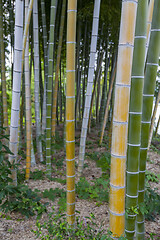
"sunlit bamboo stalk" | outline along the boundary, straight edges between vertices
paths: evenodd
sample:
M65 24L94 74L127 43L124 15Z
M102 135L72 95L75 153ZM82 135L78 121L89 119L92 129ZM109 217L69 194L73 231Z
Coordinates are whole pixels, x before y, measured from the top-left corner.
M66 166L67 188L67 221L69 225L73 226L75 223L75 57L76 35L76 29L77 7L77 0L68 0L67 19L67 59L66 74L67 72L66 79Z
M110 230L113 234L113 237L117 238L124 234L125 220L125 178L126 158L127 142L128 120L129 101L130 93L130 86L131 76L132 62L134 41L135 25L136 21L137 5L138 1L126 0L128 1L122 1L121 20L119 42L118 52L117 67L116 79L115 86L115 97L113 115L113 126L111 154L111 164L110 187L110 201L109 205L110 217Z

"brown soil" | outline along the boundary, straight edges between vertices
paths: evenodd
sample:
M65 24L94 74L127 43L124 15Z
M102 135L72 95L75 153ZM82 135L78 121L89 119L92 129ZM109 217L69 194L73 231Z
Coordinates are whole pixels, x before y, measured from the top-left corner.
M18 213L8 213L5 215L1 215L0 220L0 240L20 240L39 239L41 238L35 238L35 234L31 232L31 229L36 230L36 217L31 217L28 219ZM104 225L107 230L109 226L108 204L98 205L92 200L83 200L76 198L76 210L80 212L80 216L82 219L87 216L92 212L94 213L97 224L99 227L100 222L104 221ZM65 189L66 186L57 182L50 181L47 179L42 180L29 180L28 185L32 189L36 188L43 192L45 189L56 188ZM85 162L88 166L84 170L83 174L89 183L94 179L100 177L102 173L101 168L97 168L96 162L87 157ZM87 139L89 143L86 149L86 152L103 152L107 151L106 147L99 147L97 143L99 138L97 133L93 132L92 131ZM150 161L147 161L147 169L152 172L159 174L160 172L160 155L150 150L148 154ZM157 235L155 239L160 239L160 216L156 216L155 222L147 221L145 225L146 229L146 236L149 240L149 233L154 233ZM53 177L61 177L63 180L65 177L65 163L62 168L53 170ZM47 209L49 213L52 209L52 205L56 209L58 208L57 199L54 203L47 199L48 204ZM77 131L76 146L76 160L78 163L79 139L80 131ZM32 168L32 171L36 170L36 169L45 171L45 166L41 164L37 164L37 166ZM56 160L59 156L59 158L65 157L65 153L61 150L56 152ZM157 183L151 183L152 188L157 188L160 195L160 181ZM48 218L46 213L44 213L40 221L43 222ZM46 199L42 199L42 202L46 202ZM62 137L62 132L60 128L59 130ZM24 162L22 162L22 167L24 166Z

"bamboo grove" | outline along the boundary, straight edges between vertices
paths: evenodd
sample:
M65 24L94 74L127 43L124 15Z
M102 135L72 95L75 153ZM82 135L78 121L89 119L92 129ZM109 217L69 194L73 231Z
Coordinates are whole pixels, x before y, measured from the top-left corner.
M52 177L52 162L57 150L55 149L57 125L62 125L64 134L64 148L66 152L66 164L67 220L69 225L75 226L76 192L75 184L83 175L87 134L91 132L95 125L98 129L97 141L102 145L104 136L110 132L112 136L111 141L110 194L109 207L110 229L113 239L117 239L124 234L127 239L145 239L144 215L141 211L137 214L136 210L144 202L145 194L145 179L147 152L150 146L153 134L155 117L160 97L160 90L159 90L153 114L152 113L160 51L160 0L112 0L89 0L85 1L79 0L27 0L23 1L19 0L12 1L0 0L0 57L1 69L0 92L1 104L0 124L9 136L9 147L12 153L8 156L10 163L17 162L20 151L25 144L26 160L26 181L30 180L30 172L33 165L46 163L46 177ZM80 139L79 154L75 153L75 131L80 131ZM16 169L12 169L12 178L16 186L17 182ZM36 147L34 147L33 137L35 131ZM8 104L11 98L11 106Z

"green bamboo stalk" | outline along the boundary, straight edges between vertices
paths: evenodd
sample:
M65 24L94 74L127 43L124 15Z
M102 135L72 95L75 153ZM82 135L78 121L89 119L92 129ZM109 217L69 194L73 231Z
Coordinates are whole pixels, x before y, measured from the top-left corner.
M67 62L66 71L67 75L66 82L66 166L67 188L67 221L70 226L74 226L75 224L75 59L76 33L76 29L77 7L77 0L69 0L68 2L67 17Z
M0 41L1 63L1 73L2 89L2 93L3 109L3 127L7 128L6 129L6 134L10 133L9 132L8 125L8 115L7 100L6 83L5 66L5 51L3 35L3 11L2 0L0 0Z
M142 118L141 127L141 145L140 150L139 173L139 180L138 203L140 207L143 202L144 202L145 188L145 178L146 162L148 145L149 135L149 131L150 127L152 110L155 87L157 72L159 55L160 51L160 16L159 12L160 6L160 2L159 0L155 0L153 14L152 25L151 30L151 34L149 46L147 59L145 77L144 81L143 98ZM141 213L137 215L136 235L137 239L144 239L145 234L144 223L144 215Z
M47 87L48 73L48 53L47 38L46 21L46 16L45 5L45 1L43 0L41 0L41 4L42 20L43 37L44 56L44 88L43 101L42 122L42 134L44 134L46 129L46 91Z
M19 0L16 0L15 5L15 30L14 43L15 43L14 48L14 52L13 73L13 79L12 100L11 115L10 134L10 138L9 147L11 151L14 155L9 155L9 161L12 162L16 162L17 158L18 144L18 130L20 102L21 83L21 79L22 59L23 39L23 1ZM17 183L16 170L13 169L12 174L12 179L13 179L15 186Z
M95 0L94 5L93 23L92 28L92 34L91 45L90 56L88 74L88 78L86 95L85 102L85 106L83 116L82 127L81 131L80 148L79 153L78 172L78 177L80 177L82 173L84 163L85 149L85 144L86 140L87 132L89 117L90 108L91 102L92 92L93 84L94 68L96 52L97 44L98 28L99 24L99 20L100 6L101 0Z
M40 93L39 86L39 75L40 77L39 68L39 39L38 20L38 1L36 0L34 0L33 9L33 28L34 46L34 77L35 85L34 83L35 101L35 111L36 129L36 139L37 145L38 157L41 163L43 161L42 146L42 141L40 140L41 132L40 112L40 104L39 91Z
M51 174L51 121L52 103L52 93L53 75L53 61L54 43L54 36L55 26L56 8L57 2L56 0L52 0L51 3L50 25L49 46L48 67L48 73L47 90L46 109L47 113L46 111L46 165L47 175L50 176Z
M134 239L135 231L135 226L136 214L133 209L137 209L138 197L138 184L139 174L138 169L139 171L138 163L140 151L141 122L142 112L142 103L143 95L142 97L143 89L144 76L145 56L146 44L147 24L147 20L148 0L139 0L138 3L137 16L136 23L135 38L133 58L132 72L131 83L130 104L129 109L129 115L128 138L127 154L126 181L126 210L129 212L126 218L125 234L127 239Z
M124 234L125 222L125 176L126 160L127 142L128 120L129 103L132 63L134 43L134 39L137 9L138 1L127 0L122 2L122 9L119 42L118 50L117 69L115 87L115 97L113 114L113 118L111 156L111 164L110 187L110 201L109 205L110 215L110 230L113 234L113 237L117 238Z
M56 66L55 79L54 86L53 99L52 116L52 137L55 137L56 119L56 114L57 100L58 84L59 70L61 55L62 44L63 36L64 23L65 19L66 4L66 0L63 0L62 4L62 8L60 24L59 39L57 54Z
M150 147L152 139L154 127L154 124L157 111L160 98L160 86L159 89L155 104L154 109L152 116L151 122L150 133L149 138L148 149L149 151Z
M107 79L109 63L108 56L108 45L106 46L105 57L105 66L104 75L104 79L102 91L101 105L100 107L99 120L100 124L101 124L104 118L105 106L107 91Z
M26 118L26 180L28 180L30 175L31 157L31 119L31 93L30 91L31 87L29 69L29 33L27 33L25 52L24 59L24 67L25 85L25 100ZM25 27L27 24L26 20L27 22L28 10L28 5L29 1L27 0L25 0Z

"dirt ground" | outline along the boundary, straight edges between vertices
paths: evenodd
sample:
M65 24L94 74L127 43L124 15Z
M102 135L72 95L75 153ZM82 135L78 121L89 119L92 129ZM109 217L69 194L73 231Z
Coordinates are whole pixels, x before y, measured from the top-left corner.
M35 234L31 232L31 229L36 230L36 217L31 217L28 219L18 213L7 213L5 216L1 213L0 220L0 240L30 240L39 239L41 238L35 238ZM80 212L81 219L87 216L92 212L94 213L96 221L98 227L100 222L104 221L104 226L105 224L107 230L109 226L109 220L108 203L98 206L95 201L78 199L77 197L76 202L76 210ZM63 184L57 182L49 181L47 178L43 180L29 180L28 184L31 189L35 189L36 188L42 191L46 189L54 188L65 189L67 187ZM97 168L96 162L87 157L85 162L88 166L84 170L83 175L86 177L87 181L91 181L92 179L100 177L102 173L101 168ZM160 156L157 152L149 151L148 156L151 161L147 161L147 169L152 172L159 174L160 172ZM146 221L145 225L146 231L146 238L149 239L149 233L156 233L159 237L155 239L160 239L160 217L158 215L154 222ZM106 150L105 146L99 147L97 143L98 137L93 131L87 139L91 144L93 148L86 148L86 152L105 152ZM54 203L47 199L48 204L47 209L49 213L52 209L53 204L56 209L57 207L57 199ZM79 141L79 136L80 132L77 132L76 143L76 160L78 163L78 153L79 149L78 145ZM58 171L57 175L54 170L54 177L58 177L65 178L65 162L62 168L63 176ZM36 170L36 169L45 171L45 166L39 163L34 167L33 166L32 171ZM157 183L152 183L152 188L157 188L160 195L160 181ZM64 152L60 151L59 153L57 150L56 157L65 157ZM42 216L41 222L44 222L48 217L46 212ZM22 167L24 166L24 162L22 162ZM42 201L46 201L46 199L42 199Z

